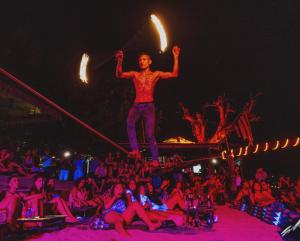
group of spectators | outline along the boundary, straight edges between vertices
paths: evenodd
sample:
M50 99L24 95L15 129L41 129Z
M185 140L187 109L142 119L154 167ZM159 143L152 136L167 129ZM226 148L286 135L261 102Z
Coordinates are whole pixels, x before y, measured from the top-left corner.
M284 204L287 208L296 212L300 214L300 176L294 181L288 176L281 175L276 183L269 181L267 172L260 168L256 172L255 178L248 180L244 180L238 193L234 201L234 205L240 202L248 203L252 205L256 205L260 207L267 207L276 203L280 202Z
M72 180L76 180L84 176L85 158L83 154L77 154L74 156L67 152L59 156L51 154L49 150L38 151L37 149L33 148L27 150L24 154L18 155L12 151L5 149L0 149L0 175L10 175L16 173L22 176L32 176L36 174L41 173L47 177L52 177L57 178L62 181Z
M75 181L72 190L63 193L56 190L55 185L57 176L52 173L56 173L60 178L61 171L68 170L67 165L60 165L57 172L53 172L53 166L49 160L52 156L47 151L40 157L33 149L25 153L23 164L15 162L12 153L6 150L0 150L0 172L9 174L8 189L4 194L4 198L0 202L0 209L7 211L8 223L14 228L16 217L27 215L25 210L32 209L33 216L42 216L47 212L66 215L66 222L77 222L75 210L86 208L94 209L94 213L103 215L104 221L114 226L117 231L124 235L128 235L125 224L131 223L136 215L143 220L150 230L158 228L166 221L171 221L178 225L183 225L186 221L185 214L190 205L194 206L209 199L214 204L224 204L228 202L237 203L245 201L263 207L270 206L279 201L285 204L292 210L299 213L300 195L300 177L294 183L289 177L281 176L277 183L270 183L267 172L261 168L257 170L255 177L250 180L246 180L242 177L239 166L235 167L230 176L227 175L230 171L217 173L213 170L204 175L200 173L194 173L190 167L183 170L174 168L173 172L162 175L158 174L146 160L133 160L122 157L119 152L107 154L101 161L95 158L93 163L89 165L90 171L87 175L83 168L86 161L82 155L78 155L73 161L74 165L72 176ZM17 190L19 186L19 179L16 174L24 176L33 176L33 185L29 192L21 193ZM162 164L166 167L174 167L182 161L180 156L176 155L169 158ZM64 163L71 158L66 157L60 161ZM18 212L20 203L24 211Z

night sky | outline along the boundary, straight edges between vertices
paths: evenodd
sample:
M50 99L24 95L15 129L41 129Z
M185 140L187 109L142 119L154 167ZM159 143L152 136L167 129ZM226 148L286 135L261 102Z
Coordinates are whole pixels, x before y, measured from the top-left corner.
M182 135L189 138L193 138L188 124L182 120L179 102L183 102L192 112L199 111L204 103L215 101L219 94L223 96L239 111L249 98L259 92L264 94L258 98L254 112L262 119L253 126L256 141L298 136L300 128L300 109L299 105L300 87L299 59L300 55L300 4L290 0L228 1L202 0L204 1L83 1L79 4L71 1L10 1L1 7L1 15L0 62L1 66L57 103L94 126L105 134L119 141L126 140L125 122L127 113L134 96L134 91L130 80L119 80L114 77L115 62L114 58L97 68L102 62L127 43L124 64L124 70L137 69L137 56L140 51L148 51L153 57L153 69L172 70L171 45L178 44L181 48L179 79L162 80L157 86L155 94L157 110L160 114L158 136L159 140L173 136ZM149 19L150 13L156 13L163 21L169 40L167 53L159 54L159 39ZM82 84L78 78L78 68L83 51L91 55L91 63L89 68L90 82L88 86ZM207 110L207 119L211 126L217 125L217 114Z

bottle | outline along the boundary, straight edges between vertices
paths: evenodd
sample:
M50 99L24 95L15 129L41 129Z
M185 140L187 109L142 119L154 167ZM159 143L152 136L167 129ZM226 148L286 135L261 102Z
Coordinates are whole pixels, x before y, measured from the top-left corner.
M28 208L27 209L25 215L26 218L32 218L32 208L30 207Z

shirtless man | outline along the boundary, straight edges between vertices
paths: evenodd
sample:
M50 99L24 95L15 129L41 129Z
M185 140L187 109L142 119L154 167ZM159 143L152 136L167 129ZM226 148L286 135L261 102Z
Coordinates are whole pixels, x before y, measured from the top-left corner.
M129 112L127 120L127 129L130 145L132 150L129 154L130 157L141 158L137 141L135 124L140 117L144 118L145 123L146 137L149 144L152 157L152 163L153 167L159 167L158 156L158 148L154 134L155 116L155 111L153 95L156 84L159 79L176 78L178 75L179 66L178 61L180 50L179 46L174 46L172 51L174 59L173 72L151 71L150 68L152 61L150 56L145 53L140 54L138 61L139 61L140 72L133 71L123 72L122 68L123 58L123 53L121 50L117 52L116 57L117 61L116 72L116 77L121 78L132 79L136 90L136 97L134 103Z

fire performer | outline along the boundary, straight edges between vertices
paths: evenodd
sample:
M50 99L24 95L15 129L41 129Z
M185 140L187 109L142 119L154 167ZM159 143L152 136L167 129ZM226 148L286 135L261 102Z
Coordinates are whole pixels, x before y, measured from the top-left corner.
M132 150L129 154L130 157L141 158L137 141L135 123L142 117L145 122L145 127L146 137L149 144L152 157L152 163L153 167L159 167L158 156L158 149L156 140L154 135L155 115L155 109L153 95L156 84L159 79L176 78L178 75L179 66L178 62L180 50L179 46L174 46L172 50L174 59L173 72L151 71L150 68L152 61L150 55L146 53L141 53L138 60L140 71L133 71L123 72L122 68L123 58L123 51L119 50L116 55L117 62L116 69L116 77L119 78L132 79L136 90L136 95L134 103L129 112L127 120L127 129L130 145Z

